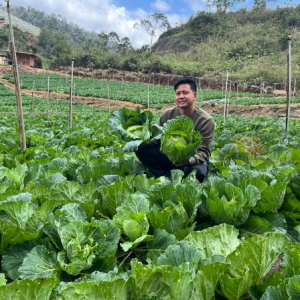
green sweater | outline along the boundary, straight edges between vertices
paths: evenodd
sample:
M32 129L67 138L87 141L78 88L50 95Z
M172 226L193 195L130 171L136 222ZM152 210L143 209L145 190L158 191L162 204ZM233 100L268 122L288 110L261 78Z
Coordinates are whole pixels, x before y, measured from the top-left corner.
M214 121L212 117L206 112L202 109L195 105L194 113L190 117L194 123L194 130L199 131L202 137L202 141L200 145L197 149L197 153L191 158L192 164L199 164L204 161L208 161L210 156L211 150L211 146L214 134ZM173 119L180 115L180 111L177 106L170 109L168 109L163 113L158 122L161 127L166 122L171 119Z

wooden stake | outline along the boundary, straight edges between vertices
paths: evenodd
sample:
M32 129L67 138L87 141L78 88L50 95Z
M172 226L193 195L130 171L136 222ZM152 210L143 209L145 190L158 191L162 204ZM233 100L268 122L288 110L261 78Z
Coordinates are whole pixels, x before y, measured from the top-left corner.
M22 104L21 91L19 81L19 76L17 60L15 48L14 36L12 24L11 20L10 11L9 0L7 0L7 9L9 21L10 37L10 44L12 60L13 65L13 69L15 88L16 98L17 110L19 127L20 139L20 146L22 150L26 149L26 141L25 126L24 122Z
M227 89L228 83L229 71L227 68L227 74L225 88L225 96L224 111L224 123L226 122L227 106Z
M32 93L31 106L31 113L33 113L33 109L34 99L34 89L35 81L33 81Z
M57 86L56 100L56 114L58 111L58 88Z
M148 86L148 91L147 104L148 109L149 109L150 103L150 93L149 89L150 87L150 83Z
M287 99L286 116L286 134L289 134L289 127L290 109L291 90L291 37L289 34L288 39L289 45L288 49L287 62Z
M49 77L49 73L48 73L47 88L47 111L46 115L47 116L46 118L48 122L49 120L49 104L50 88Z
M294 81L293 95L293 101L291 102L295 102L294 101L296 90L296 77Z
M71 77L70 90L70 98L69 115L69 127L71 130L72 126L72 105L73 89L73 77L74 63L74 59L72 59Z
M109 99L110 90L109 83L108 85L108 96L107 96L109 107L109 115L110 113L110 97Z

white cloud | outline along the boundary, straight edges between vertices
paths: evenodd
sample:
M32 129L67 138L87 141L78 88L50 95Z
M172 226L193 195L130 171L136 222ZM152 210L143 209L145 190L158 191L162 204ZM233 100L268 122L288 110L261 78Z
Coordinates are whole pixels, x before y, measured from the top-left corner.
M171 10L171 9L170 5L166 2L161 0L157 0L153 3L151 3L151 5L152 7L160 12L166 12Z
M150 43L150 37L142 28L134 29L133 26L135 22L146 17L149 13L142 9L138 8L134 10L129 10L122 6L117 6L115 0L49 0L45 1L37 0L11 0L11 5L17 5L25 7L29 6L37 9L43 11L48 14L55 13L56 15L60 14L68 20L87 30L93 30L98 33L102 31L108 32L115 31L121 38L128 37L131 41L134 47L138 48L144 45ZM167 15L172 26L177 22L183 18L175 14L171 14ZM162 10L168 8L167 2L161 0L157 0L154 4Z
M204 0L184 0L189 6L191 10L195 13L199 11L202 11L206 9L206 1Z

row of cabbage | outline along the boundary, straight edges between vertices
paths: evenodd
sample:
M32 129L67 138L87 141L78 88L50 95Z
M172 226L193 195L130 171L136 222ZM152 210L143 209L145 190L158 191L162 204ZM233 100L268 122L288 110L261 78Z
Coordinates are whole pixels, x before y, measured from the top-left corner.
M77 95L87 97L97 97L128 101L141 104L147 105L149 100L150 107L161 108L164 103L174 103L174 93L173 86L152 85L135 82L101 80L90 78L74 78L74 94ZM21 88L47 91L48 87L48 73L25 73L20 75ZM69 94L70 90L70 83L71 77L51 73L49 76L50 91ZM199 89L199 101L213 99L222 99L225 95L225 91ZM260 95L256 93L236 92L231 92L230 97L249 97L256 98ZM4 75L3 78L9 80L12 84L14 80L13 75ZM271 97L271 95L264 94L263 97Z
M193 174L184 180L180 171L172 172L172 181L162 177L155 180L143 167L132 152L123 152L126 141L108 125L109 114L102 110L100 114L74 115L74 129L68 130L68 115L50 115L48 122L44 116L25 116L28 149L20 151L15 116L5 115L0 121L0 248L1 258L0 299L214 299L298 299L300 292L300 179L299 122L291 121L290 135L286 136L283 121L271 119L248 119L229 117L225 125L220 117L215 116L216 128L209 177L202 185L196 180ZM281 267L270 273L271 268L283 253Z
M63 100L59 99L59 95L55 98L49 98L49 100L45 97L28 96L23 94L22 97L22 106L24 112L46 112L49 103L49 113L65 112L69 112L69 100ZM0 82L0 112L17 112L16 105L16 97L14 92L5 86ZM73 112L95 112L96 109L85 105L78 102L73 102Z
M261 105L276 104L286 104L287 100L286 98L272 98L254 99L237 99L230 103L237 105L258 105L263 104ZM300 103L300 97L292 97L291 99L291 103Z

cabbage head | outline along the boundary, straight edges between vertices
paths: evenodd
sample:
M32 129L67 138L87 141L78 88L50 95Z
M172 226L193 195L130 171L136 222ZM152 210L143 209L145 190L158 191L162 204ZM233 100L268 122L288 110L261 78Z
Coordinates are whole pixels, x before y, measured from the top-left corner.
M191 157L195 154L198 147L201 143L201 136L199 132L193 130L194 125L192 120L186 116L179 116L174 119L168 121L163 125L161 141L161 146L160 151L166 155L172 163L180 163L185 162Z
M121 136L121 141L126 143L123 149L124 152L129 152L138 150L139 145L144 144L149 144L156 140L160 139L161 133L161 128L156 122L151 111L141 111L140 106L134 111L128 109L124 107L112 113L108 123L110 128L112 132L118 132Z
M126 130L130 133L142 139L144 135L143 132L143 125L135 125L128 127Z

